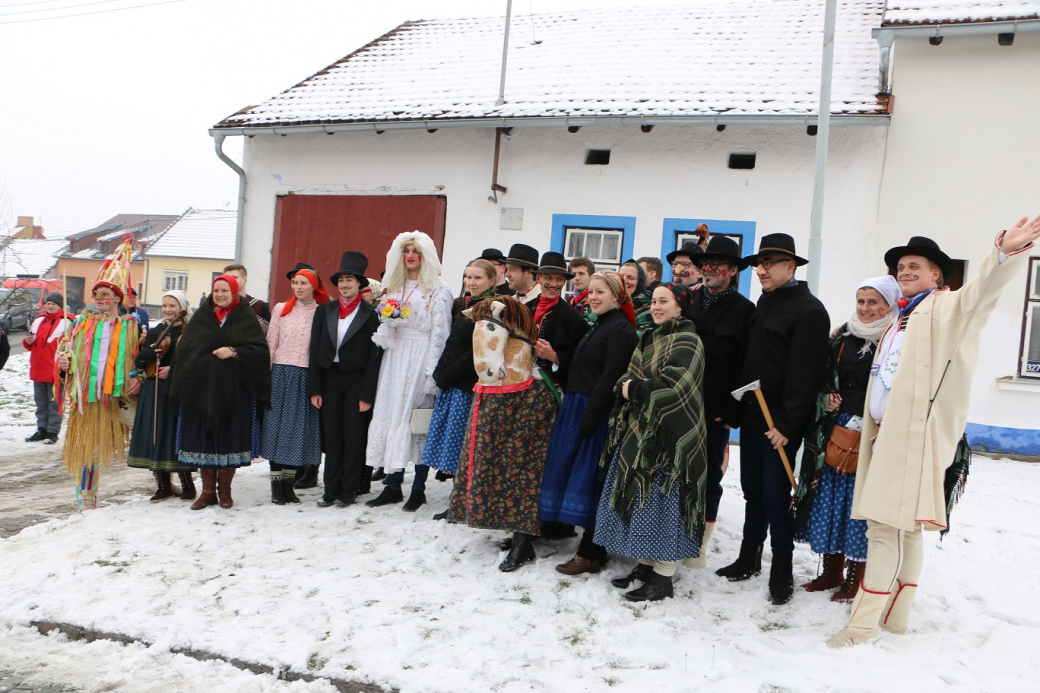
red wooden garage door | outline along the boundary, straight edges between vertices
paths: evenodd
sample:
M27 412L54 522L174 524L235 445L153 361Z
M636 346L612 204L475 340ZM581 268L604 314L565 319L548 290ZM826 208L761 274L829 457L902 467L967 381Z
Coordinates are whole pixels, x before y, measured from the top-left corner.
M447 197L429 195L397 196L302 195L289 194L277 198L269 299L271 303L287 300L291 294L285 275L299 262L311 263L325 279L337 270L342 253L347 250L361 251L369 260L367 276L377 278L384 269L386 254L393 239L401 232L419 230L429 234L436 244L438 254L442 255ZM330 293L335 296L335 289L330 286Z

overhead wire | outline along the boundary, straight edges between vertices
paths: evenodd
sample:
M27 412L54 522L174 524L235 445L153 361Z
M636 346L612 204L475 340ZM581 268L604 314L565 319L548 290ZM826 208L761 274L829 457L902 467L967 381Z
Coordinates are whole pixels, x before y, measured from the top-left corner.
M38 17L26 19L21 19L9 21L0 21L0 25L7 24L23 23L64 19L99 14L117 12L183 2L187 0L160 0L162 1L141 4L137 5L98 10L46 17ZM52 10L39 10L34 12L54 11L92 5L109 3L119 0L97 0L96 2L86 3L76 6L69 6L61 8L55 8ZM16 14L25 14L24 13L11 13L7 15L0 14L0 19L7 16L12 16Z

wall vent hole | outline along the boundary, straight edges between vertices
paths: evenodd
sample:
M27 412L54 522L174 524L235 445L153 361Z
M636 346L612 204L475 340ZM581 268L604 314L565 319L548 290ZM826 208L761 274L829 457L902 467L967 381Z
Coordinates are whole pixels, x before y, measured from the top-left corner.
M731 153L729 156L728 168L733 169L754 169L756 164L756 153Z
M605 165L609 164L611 151L608 149L590 149L586 151L585 162L586 165Z

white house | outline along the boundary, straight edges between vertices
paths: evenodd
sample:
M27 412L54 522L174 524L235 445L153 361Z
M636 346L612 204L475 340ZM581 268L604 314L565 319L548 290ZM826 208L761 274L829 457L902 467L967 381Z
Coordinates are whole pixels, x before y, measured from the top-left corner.
M228 117L210 130L219 147L228 135L246 136L243 168L225 158L240 174L239 258L250 268L250 290L259 296L298 261L308 261L328 276L344 249L362 250L370 259L370 276L378 276L390 238L415 227L430 232L440 247L449 284L456 285L465 264L489 245L505 250L515 241L571 255L588 254L605 266L643 255L664 256L703 220L713 232L734 235L749 255L762 234L781 231L794 235L800 250L807 249L813 180L823 18L823 1L708 0L693 6L647 7L514 17L503 70L504 17L407 22L280 94ZM872 36L872 30L902 31L885 27L884 3L879 0L841 2L836 39L820 294L837 326L851 314L856 281L884 272L883 250L906 241L908 226L899 210L906 185L927 186L930 159L893 153L888 138L893 100L886 91L892 54L902 54L904 40L893 51ZM979 216L977 225L920 226L969 265L984 251L976 236L1009 222L1005 216ZM912 86L899 67L893 80L898 104ZM758 287L747 271L741 278L741 290L756 299ZM926 129L931 138L941 129L916 117L905 127ZM991 427L996 421L980 408L978 423ZM964 108L979 126L987 122L975 109ZM918 170L895 173L901 159ZM984 389L996 390L991 373Z

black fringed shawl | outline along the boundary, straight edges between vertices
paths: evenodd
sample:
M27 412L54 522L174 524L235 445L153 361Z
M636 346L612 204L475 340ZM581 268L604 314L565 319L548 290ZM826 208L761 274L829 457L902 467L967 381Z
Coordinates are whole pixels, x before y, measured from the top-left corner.
M211 303L207 300L199 308L184 328L174 356L169 393L171 399L201 412L210 430L216 431L237 407L243 388L248 394L256 397L259 407L269 407L271 385L271 364L269 348L257 318L247 303L241 301L227 317L224 326L220 326ZM213 355L213 351L224 346L235 347L238 357L222 360Z
M703 536L707 466L706 430L703 402L703 346L692 321L678 317L641 336L628 369L615 386L616 402L610 423L610 431L601 461L603 467L609 466L616 450L620 448L615 488L602 491L611 494L611 505L627 523L635 507L644 503L653 490L655 477L661 476L661 493L668 495L679 484L680 508L688 535ZM621 396L622 382L632 379L629 389L630 401Z

